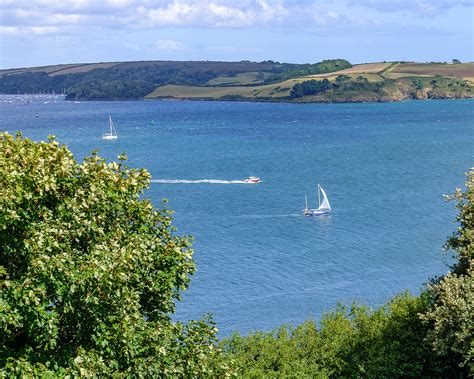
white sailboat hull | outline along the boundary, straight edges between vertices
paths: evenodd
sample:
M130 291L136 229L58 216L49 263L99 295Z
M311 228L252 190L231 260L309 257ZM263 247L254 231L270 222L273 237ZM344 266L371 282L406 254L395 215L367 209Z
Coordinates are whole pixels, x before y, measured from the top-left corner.
M308 200L306 195L305 198L306 202L306 206L303 211L305 216L320 216L325 215L331 212L331 207L329 203L329 201L325 192L322 187L318 184L318 208L308 208ZM321 200L321 193L323 197L323 198L322 202Z
M109 114L109 132L104 134L102 138L102 139L107 140L113 140L118 138L118 136L114 126L113 123L111 116Z
M107 140L117 139L118 137L115 135L105 135L101 138Z
M331 211L327 209L305 209L304 211L304 215L307 216L320 216L328 214Z

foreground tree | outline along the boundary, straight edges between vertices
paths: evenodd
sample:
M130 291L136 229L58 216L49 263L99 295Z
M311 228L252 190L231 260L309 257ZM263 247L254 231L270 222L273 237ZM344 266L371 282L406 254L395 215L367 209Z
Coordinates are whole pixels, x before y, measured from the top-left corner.
M141 198L150 178L148 171L127 169L122 162L126 159L123 155L118 163L108 164L94 153L81 164L75 161L70 151L52 138L47 142L38 143L5 133L0 135L0 362L2 375L84 375L95 376L112 375L213 376L222 374L227 368L214 365L214 358L220 354L216 346L216 329L210 320L202 320L185 325L171 321L170 315L175 309L175 302L186 288L195 269L189 238L176 236L171 223L171 212L165 209L155 209L149 201Z
M448 200L455 200L459 212L457 218L459 225L458 230L449 238L445 248L453 252L456 259L451 272L440 279L429 285L428 293L432 299L430 309L421 317L430 324L427 340L438 357L444 370L456 373L460 376L474 376L474 240L474 170L472 169L467 173L466 190L457 189L453 196L447 196Z

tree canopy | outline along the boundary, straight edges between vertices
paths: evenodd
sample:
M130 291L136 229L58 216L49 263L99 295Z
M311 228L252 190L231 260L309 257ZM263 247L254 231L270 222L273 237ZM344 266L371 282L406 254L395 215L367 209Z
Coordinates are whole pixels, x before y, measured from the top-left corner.
M215 348L216 330L211 320L192 321L188 324L174 322L170 319L181 291L185 290L195 269L189 238L176 235L172 223L171 212L163 207L157 209L142 196L151 178L147 171L130 169L124 165L125 156L121 156L119 162L107 163L95 153L78 163L67 148L51 138L46 142L36 143L28 139L3 133L0 137L0 322L0 359L2 374L19 376L62 375L134 375L197 376L216 374L222 369L213 365L212 358L220 352Z

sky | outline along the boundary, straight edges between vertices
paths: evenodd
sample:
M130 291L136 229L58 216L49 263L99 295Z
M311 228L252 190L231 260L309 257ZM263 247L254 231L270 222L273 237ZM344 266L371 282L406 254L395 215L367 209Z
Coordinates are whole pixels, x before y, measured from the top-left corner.
M248 60L255 61L270 60L295 63L314 63L324 59L343 58L355 63L386 61L450 61L454 58L463 61L474 61L474 0L61 0L0 0L0 68L28 67L66 63L81 63L149 60L210 60L233 61Z

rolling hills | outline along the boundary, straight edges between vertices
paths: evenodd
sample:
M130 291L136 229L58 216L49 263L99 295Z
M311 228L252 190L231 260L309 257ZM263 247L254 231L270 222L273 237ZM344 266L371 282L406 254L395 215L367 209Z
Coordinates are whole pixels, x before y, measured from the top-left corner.
M393 101L409 99L446 98L474 98L474 63L455 63L379 62L353 65L344 59L333 59L311 64L294 64L269 61L258 62L166 61L112 62L77 64L65 64L49 66L0 70L0 93L31 93L48 92L65 93L68 100L169 99L217 100L266 101L309 102L342 102Z

